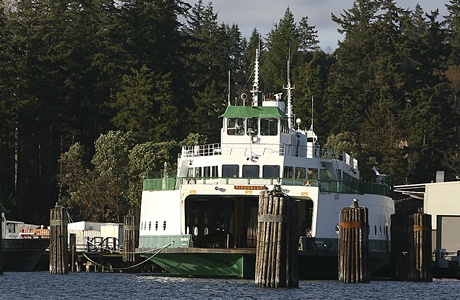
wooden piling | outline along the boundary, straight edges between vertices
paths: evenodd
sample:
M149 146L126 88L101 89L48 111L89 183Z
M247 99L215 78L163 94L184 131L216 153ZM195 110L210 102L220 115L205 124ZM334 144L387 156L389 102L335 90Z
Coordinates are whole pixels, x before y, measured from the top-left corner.
M409 263L408 281L432 282L432 236L431 215L424 214L422 209L419 209L419 211L410 217L411 229L410 234L411 238L409 239L411 252Z
M66 212L63 206L56 206L50 210L50 244L49 248L50 258L49 269L50 267L50 273L55 274L69 274L68 259L68 233L67 224L68 224Z
M346 283L369 283L368 252L369 226L368 223L368 209L364 207L360 207L357 200L355 198L351 206L341 210L340 242L339 253L339 281Z
M135 216L131 214L129 214L124 217L124 224L123 229L124 233L123 240L123 251L122 258L124 262L131 266L135 264L138 260L139 256L135 254L135 251L138 246L139 240L139 227L137 224Z
M296 207L296 202L288 196L282 193L279 186L273 191L265 191L260 193L259 200L258 230L257 237L255 282L257 286L264 287L298 287L297 261L298 251L298 235Z
M432 238L431 215L425 214L420 209L418 212L410 216L395 214L391 216L391 235L392 239L391 246L391 280L401 280L427 282L432 282Z
M391 225L390 229L391 235L391 241L390 260L391 268L390 279L396 281L400 281L407 280L408 276L409 247L409 219L406 215L400 214L392 214L391 217Z
M69 240L70 244L71 260L71 268L70 266L71 272L75 272L76 262L76 234L71 232Z
M3 221L4 219L3 208L0 203L0 275L3 275L3 271L4 255L4 249L2 234L3 236Z

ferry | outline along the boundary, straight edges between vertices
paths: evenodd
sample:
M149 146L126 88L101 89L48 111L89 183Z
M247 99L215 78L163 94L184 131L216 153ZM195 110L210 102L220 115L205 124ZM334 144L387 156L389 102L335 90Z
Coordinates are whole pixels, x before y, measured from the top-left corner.
M361 182L358 161L347 153L321 148L313 128L313 120L309 129L301 128L302 122L299 118L294 121L292 102L292 89L288 72L285 98L282 93L262 93L259 89L259 66L257 52L256 57L251 100L243 94L241 98L248 101L248 105L228 105L222 116L221 138L220 143L182 147L177 160L177 174L169 177L165 169L163 178L146 178L143 183L140 219L140 235L138 252L171 274L180 276L254 278L258 223L258 202L260 192L278 187L287 195L295 199L298 207L299 245L298 249L299 279L337 279L338 262L340 211L357 200L360 205L368 208L369 232L369 262L371 275L388 266L390 243L389 229L390 217L395 211L390 187L382 180L371 182Z

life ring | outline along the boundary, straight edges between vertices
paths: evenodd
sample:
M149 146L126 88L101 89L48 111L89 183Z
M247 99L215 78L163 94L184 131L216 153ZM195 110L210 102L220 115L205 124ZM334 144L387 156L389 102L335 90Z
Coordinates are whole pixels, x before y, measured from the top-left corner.
M307 180L303 182L303 185L306 186L310 186L314 183L310 181L308 181Z
M190 178L187 180L187 184L196 184L196 180L194 178Z

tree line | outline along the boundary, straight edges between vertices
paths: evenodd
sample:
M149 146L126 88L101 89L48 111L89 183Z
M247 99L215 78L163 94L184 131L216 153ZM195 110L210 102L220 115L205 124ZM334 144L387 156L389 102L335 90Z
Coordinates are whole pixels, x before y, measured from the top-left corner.
M219 142L221 122L218 116L223 113L228 103L242 105L241 94L251 89L255 49L261 48L261 88L267 92L280 92L286 83L287 62L290 58L291 81L297 86L293 92L294 116L303 120L301 125L308 128L313 114L315 129L323 146L339 148L352 154L360 160L362 177L372 177L372 165L392 176L395 184L430 182L438 170L444 170L448 181L460 174L459 140L460 42L460 1L452 0L447 4L447 16L440 16L438 11L425 12L419 5L413 10L403 9L391 0L356 0L350 9L332 16L344 38L333 53L320 50L318 32L305 15L295 22L294 13L288 8L266 36L261 36L255 27L250 37L243 37L237 24L220 24L211 2L191 5L178 0L34 0L4 1L0 6L0 166L0 201L11 217L37 223L46 223L50 207L58 202L69 207L76 218L103 221L120 221L126 212L139 209L142 178L149 172L163 172L165 167L173 175L179 146L199 142Z

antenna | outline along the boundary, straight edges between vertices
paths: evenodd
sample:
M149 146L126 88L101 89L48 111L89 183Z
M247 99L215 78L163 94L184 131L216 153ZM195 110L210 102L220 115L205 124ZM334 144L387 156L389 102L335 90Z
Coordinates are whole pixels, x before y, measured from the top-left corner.
M311 104L311 125L310 130L313 131L314 117L313 119L314 115L314 110L313 112L314 106L314 98L312 95Z
M288 124L288 128L291 129L292 129L292 95L291 91L296 88L295 87L291 87L290 76L290 47L289 50L287 65L287 85L285 88L283 85L283 88L287 90L287 106Z
M259 42L257 50L256 48L256 53L254 71L254 77L253 88L251 91L253 99L252 102L252 106L257 108L258 104L259 82L259 62L260 42L260 34L259 36Z
M231 102L229 101L231 101L230 96L231 98L231 72L229 69L228 74L228 106L231 106Z

